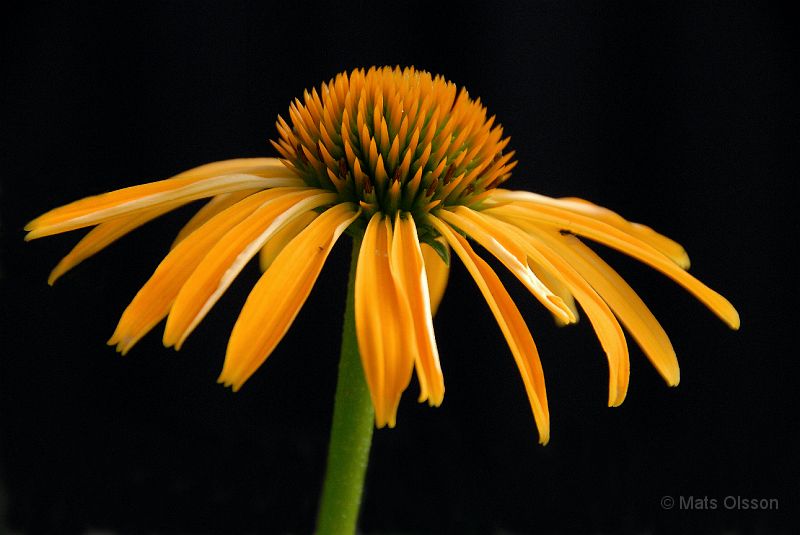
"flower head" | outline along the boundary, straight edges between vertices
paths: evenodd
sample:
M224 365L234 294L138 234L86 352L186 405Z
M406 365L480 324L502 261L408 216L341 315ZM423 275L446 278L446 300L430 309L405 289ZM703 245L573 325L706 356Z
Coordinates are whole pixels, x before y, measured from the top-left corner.
M486 198L491 190L507 179L516 162L512 161L514 152L502 153L510 138L502 139L502 127L494 125L494 117L487 120L485 108L470 98L465 90L459 92L453 83L423 71L384 68L341 74L317 90L304 94L304 103L296 99L290 106L291 126L279 116L277 125L281 140L272 143L285 159L287 166L310 185L337 191L342 199L360 204L367 222L376 212L393 217L399 212L408 213L421 220L432 210L442 206L473 205Z
M167 179L82 199L44 214L27 225L28 240L90 226L94 227L53 270L49 282L138 226L182 205L204 198L211 198L180 231L171 250L125 310L109 343L123 354L165 317L164 345L179 348L243 268L258 253L264 273L248 297L231 334L220 381L236 390L260 367L285 334L309 294L332 247L347 229L360 244L355 283L355 312L358 343L378 425L394 427L400 398L416 369L421 400L438 406L444 397L444 381L431 320L447 284L451 249L456 253L478 285L506 339L522 377L542 443L549 439L549 416L541 362L526 323L495 272L472 247L467 236L501 261L562 325L578 321L578 303L596 332L609 364L609 406L619 405L625 398L629 376L628 351L622 323L670 386L679 382L679 368L672 345L657 320L627 283L580 240L586 238L619 250L655 268L679 283L733 328L739 328L739 316L730 303L687 273L690 260L681 246L645 226L629 222L610 210L576 198L558 199L500 188L514 167L513 152L505 152L509 140L482 105L452 83L413 68L375 68L342 73L290 104L289 121L278 118L279 139L272 143L283 158L236 159L206 164Z

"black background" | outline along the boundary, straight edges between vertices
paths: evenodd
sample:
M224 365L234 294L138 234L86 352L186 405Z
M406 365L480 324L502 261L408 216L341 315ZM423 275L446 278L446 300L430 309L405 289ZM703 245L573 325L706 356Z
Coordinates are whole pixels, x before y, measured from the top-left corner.
M23 244L23 223L48 209L87 195L157 179L201 163L234 157L273 155L274 121L302 91L346 69L386 64L412 65L444 75L480 98L504 126L520 162L508 186L556 196L581 196L648 224L683 243L693 260L692 273L730 299L742 314L742 330L733 333L673 282L611 250L600 250L646 300L672 338L683 370L680 387L668 389L631 340L631 388L622 408L606 408L606 361L587 321L561 330L508 273L501 275L524 313L542 355L552 416L552 443L540 447L522 385L499 330L469 276L457 261L435 325L448 393L440 409L417 404L414 383L401 404L397 428L375 433L361 522L365 533L688 533L692 532L787 533L800 503L795 447L797 387L796 284L788 252L797 248L796 192L798 139L795 20L768 3L552 3L401 4L377 11L373 4L159 3L125 6L98 4L22 8L4 14L2 33L2 355L0 362L1 530L61 533L98 529L129 533L306 533L312 530L323 470L333 395L349 251L346 238L337 246L296 323L269 360L237 395L215 384L230 329L259 271L250 265L178 354L163 347L154 331L124 359L104 344L125 305L149 276L192 207L164 217L120 241L48 288L47 273L78 239L80 232ZM779 499L779 511L725 510L725 496ZM664 510L662 496L717 499L717 510Z

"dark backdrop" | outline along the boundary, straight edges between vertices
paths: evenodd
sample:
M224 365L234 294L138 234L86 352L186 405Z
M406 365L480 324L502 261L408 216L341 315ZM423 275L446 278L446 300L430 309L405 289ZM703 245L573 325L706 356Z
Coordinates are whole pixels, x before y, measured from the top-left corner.
M622 408L606 409L606 361L587 321L560 330L515 280L503 273L537 341L545 368L552 419L552 441L541 448L514 361L476 288L458 261L435 324L447 385L446 401L439 410L416 404L414 384L401 403L397 429L376 431L361 524L366 533L652 533L729 532L788 533L800 496L793 435L797 425L796 345L787 345L796 324L794 270L786 254L796 247L797 132L795 22L773 5L764 2L707 4L555 2L516 4L395 4L378 12L369 1L316 8L302 3L150 3L125 7L97 3L59 7L29 7L4 14L2 33L2 356L0 360L0 478L4 493L0 531L64 533L94 529L131 533L308 533L312 528L323 469L334 388L348 255L347 239L338 245L304 309L274 354L237 395L215 384L230 329L258 272L250 265L179 353L161 347L159 331L150 334L124 359L105 345L123 308L159 262L191 208L166 216L124 239L48 287L46 274L79 238L80 232L23 244L23 223L50 208L86 195L157 179L201 163L234 157L273 155L274 121L294 96L345 69L382 64L416 65L468 87L504 125L520 161L509 187L588 198L671 235L689 249L695 275L728 297L742 313L742 330L733 333L674 283L615 252L602 251L650 305L673 339L683 371L680 387L668 389L631 340L631 389ZM722 502L726 496L779 499L779 511L727 510ZM679 498L717 499L716 510L683 510ZM661 506L664 495L678 501L672 511Z

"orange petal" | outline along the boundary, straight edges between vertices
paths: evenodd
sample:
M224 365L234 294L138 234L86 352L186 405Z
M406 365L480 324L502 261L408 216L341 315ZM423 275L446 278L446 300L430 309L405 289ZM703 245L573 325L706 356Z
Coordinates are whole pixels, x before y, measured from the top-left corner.
M554 207L574 212L596 219L634 236L647 243L668 257L685 270L689 268L690 264L689 256L680 244L644 225L630 222L613 211L582 199L572 197L557 199L530 192L495 189L491 197L494 200L499 202L510 201L520 201Z
M421 249L424 261L427 280L430 298L430 306L432 315L435 316L444 294L447 284L449 276L450 268L442 259L433 247L425 243L421 243ZM444 246L450 248L445 243Z
M53 270L48 279L48 284L53 285L55 281L84 260L92 256L112 243L130 232L152 220L170 211L186 204L191 201L178 201L174 203L165 204L158 208L137 210L127 215L114 218L98 225L87 234L59 263ZM187 235L218 213L258 190L246 190L218 195L197 212L183 228L173 243L172 248Z
M602 298L570 263L560 256L539 232L527 234L523 231L501 221L497 221L498 227L503 227L516 235L519 242L530 256L539 260L542 264L552 268L552 272L557 273L584 309L595 331L607 357L609 369L609 389L608 406L618 406L623 402L627 392L630 370L628 349L624 334L615 316Z
M392 227L390 219L380 213L375 213L368 223L359 253L355 284L355 314L358 343L365 375L375 409L376 425L394 427L396 422L396 414L402 392L408 387L413 370L417 348L413 320L408 302L400 293L400 288L392 274L391 265Z
M259 265L262 272L266 271L285 246L289 243L318 216L318 212L308 211L294 218L278 231L266 243L261 249L259 255Z
M676 386L680 379L679 365L672 344L662 327L645 304L623 278L590 249L574 236L562 236L557 233L552 233L547 236L549 244L586 279L616 314L640 346L651 362L670 386Z
M289 171L277 159L254 159L270 163L263 165L243 167L240 160L210 164L188 171L170 179L129 187L79 200L52 210L33 220L24 228L29 231L25 239L29 240L97 224L107 220L140 210L155 208L178 201L186 202L223 193L249 189L262 189L285 186L305 186L304 182Z
M643 241L608 224L592 218L558 208L530 203L510 204L486 209L484 213L508 220L529 232L535 233L542 225L570 232L590 238L629 255L645 263L667 275L690 292L733 329L738 329L740 324L739 315L733 306L723 297L700 282L678 266L657 250Z
M317 189L306 189L299 191L293 191L264 203L237 225L229 230L211 249L184 284L174 301L167 320L163 340L165 346L175 346L178 350L188 336L204 317L246 265L272 236L295 217L309 210L335 202L338 195Z
M565 323L574 323L577 319L563 300L549 289L534 273L528 264L526 254L513 238L503 231L501 227L480 213L463 206L459 206L448 210L439 211L439 216L448 223L461 228L505 265L547 309L561 321Z
M308 296L332 247L343 232L360 215L360 211L353 203L341 203L327 210L318 217L291 242L284 249L254 287L247 299L232 332L228 345L225 361L219 381L238 390L242 385L266 359L285 334Z
M563 304L570 309L572 322L577 322L579 315L571 290L560 271L544 256L535 249L530 247L528 237L520 228L505 221L481 214L485 219L484 225L490 230L492 234L505 236L505 241L517 244L517 248L521 247L526 258L526 263L539 279L546 282L546 286L562 299ZM553 314L558 326L569 325L564 320L563 313Z
M580 316L575 301L574 297L568 287L559 276L551 271L545 266L537 262L529 257L529 266L534 273L554 294L558 296L569 309L574 319L573 323L578 323ZM561 327L571 324L563 321L561 315L552 314L552 315L557 326Z
M609 374L609 383L608 406L619 406L625 399L629 383L630 365L628 347L623 331L612 311L601 297L572 265L551 248L551 244L539 235L528 235L532 247L558 269L573 294L585 312L595 331L608 360Z
M87 233L76 245L58 264L49 275L48 284L53 285L57 279L87 258L92 256L112 243L135 229L175 208L176 204L169 204L156 209L144 210L100 224Z
M444 394L444 383L434 333L426 271L414 220L410 212L402 215L398 212L395 219L394 231L390 254L390 267L401 298L407 300L410 310L417 348L415 365L420 383L420 402L428 400L430 405L439 406L442 402Z
M108 343L110 345L117 344L117 350L124 354L143 336L154 326L165 317L180 289L214 244L226 234L230 229L243 220L262 204L281 195L285 195L287 191L280 189L271 189L252 195L220 213L182 241L164 258L146 284L142 287L123 313L115 331Z
M508 343L523 380L539 433L539 442L545 445L549 440L549 416L543 372L536 347L523 318L499 279L489 265L474 252L468 242L461 236L453 231L446 223L431 215L429 220L448 242L467 268L477 284L494 315Z
M195 213L193 217L181 228L173 242L171 248L173 248L188 235L214 216L248 196L259 190L242 190L240 191L220 194L214 197Z

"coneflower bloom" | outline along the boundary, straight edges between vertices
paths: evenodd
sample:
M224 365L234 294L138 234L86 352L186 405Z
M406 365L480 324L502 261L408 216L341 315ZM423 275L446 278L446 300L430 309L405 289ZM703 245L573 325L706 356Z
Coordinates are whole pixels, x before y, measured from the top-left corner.
M577 301L595 330L609 363L609 406L619 405L625 398L629 377L628 351L622 323L669 385L677 385L680 372L673 347L658 321L624 280L579 239L586 238L618 250L654 267L684 287L734 329L739 327L738 314L727 300L688 274L689 259L680 245L645 226L629 222L610 210L577 198L559 199L502 188L516 162L500 127L479 102L443 78L410 68L374 68L343 73L290 104L289 121L277 118L278 140L272 142L281 158L236 159L203 165L167 179L82 199L43 214L25 228L32 239L86 227L94 227L53 270L49 282L135 228L171 210L200 199L210 199L180 231L171 250L125 310L109 342L123 354L165 317L164 345L179 348L244 267L258 253L264 273L250 293L233 328L219 381L237 390L258 369L284 336L309 294L332 247L345 230L361 241L355 277L355 318L359 350L378 425L394 427L399 401L416 370L421 400L438 406L444 397L444 380L431 321L448 279L450 251L455 252L477 284L502 331L522 377L542 443L549 439L549 415L543 372L536 346L523 318L495 272L473 248L468 237L498 259L562 325L578 321Z

